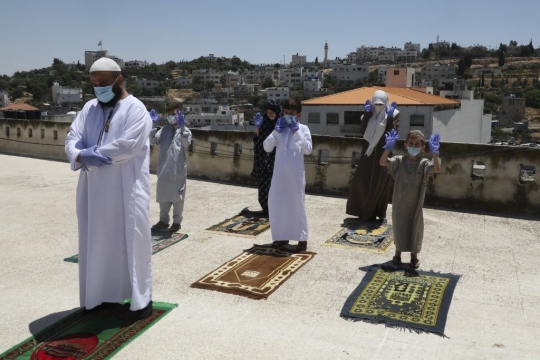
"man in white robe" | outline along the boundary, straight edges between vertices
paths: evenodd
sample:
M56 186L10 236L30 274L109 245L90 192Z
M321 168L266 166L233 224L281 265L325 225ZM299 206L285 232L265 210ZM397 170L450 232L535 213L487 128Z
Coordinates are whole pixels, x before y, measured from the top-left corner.
M298 241L296 251L303 251L307 250L308 226L305 204L305 179L304 156L312 153L312 142L309 127L298 122L301 115L301 102L297 99L288 99L283 104L284 117L278 119L275 129L267 138L263 144L265 151L270 152L276 147L275 161L268 202L270 227L273 241L272 247L277 248L285 246L292 240Z
M79 237L79 274L80 304L88 310L107 303L118 303L131 298L130 310L140 319L152 315L152 288L151 241L149 211L150 191L149 160L149 138L152 122L144 105L122 87L124 79L117 64L112 59L102 58L95 62L90 70L90 79L98 98L87 102L72 124L64 146L73 171L80 170L76 199Z

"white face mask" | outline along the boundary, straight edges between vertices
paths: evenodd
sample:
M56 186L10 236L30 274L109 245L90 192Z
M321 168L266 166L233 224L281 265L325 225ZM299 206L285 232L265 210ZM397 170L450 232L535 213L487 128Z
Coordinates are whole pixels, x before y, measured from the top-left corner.
M167 119L169 123L169 124L174 125L177 123L176 119L174 115L169 115Z

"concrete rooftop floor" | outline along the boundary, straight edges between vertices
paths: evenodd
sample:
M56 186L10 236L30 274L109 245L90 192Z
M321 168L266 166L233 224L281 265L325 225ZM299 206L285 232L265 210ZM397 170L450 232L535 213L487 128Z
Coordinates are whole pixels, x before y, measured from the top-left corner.
M271 359L315 358L320 359L540 359L540 221L455 212L435 209L425 209L425 234L421 269L461 274L449 312L445 332L449 339L433 335L411 333L362 322L350 322L339 318L342 305L364 276L361 267L390 260L394 250L393 245L385 255L321 246L339 227L346 215L344 211L346 199L307 195L306 203L310 228L309 250L319 253L266 300L255 300L218 292L189 288L190 284L253 244L271 242L269 230L255 240L210 234L201 231L237 213L246 206L257 206L257 189L189 179L182 231L189 234L189 238L153 256L154 278L154 300L176 303L180 306L121 351L115 359L246 359L250 358ZM79 307L77 265L62 260L77 253L77 227L75 209L75 192L79 173L70 171L68 163L0 155L0 324L0 353ZM158 203L151 202L152 224L158 220ZM152 174L152 183L155 190L156 176Z

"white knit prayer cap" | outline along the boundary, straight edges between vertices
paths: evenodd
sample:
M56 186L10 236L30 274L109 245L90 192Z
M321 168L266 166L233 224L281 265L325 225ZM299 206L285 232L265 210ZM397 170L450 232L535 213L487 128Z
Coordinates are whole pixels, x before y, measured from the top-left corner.
M113 60L109 58L103 57L94 62L90 69L90 73L95 72L101 71L105 71L120 72L121 70L120 66Z

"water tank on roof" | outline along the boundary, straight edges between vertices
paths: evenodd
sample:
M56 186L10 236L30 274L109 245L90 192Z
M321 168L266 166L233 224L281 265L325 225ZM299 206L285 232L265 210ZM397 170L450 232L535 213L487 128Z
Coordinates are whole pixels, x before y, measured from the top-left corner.
M29 110L25 111L26 115L26 119L29 120L34 120L36 119L35 114L36 113L32 110Z
M26 112L22 110L20 110L16 112L16 118L19 119L26 119Z
M7 118L12 119L16 119L17 117L16 111L12 110L6 110L2 113L4 113L4 117Z

